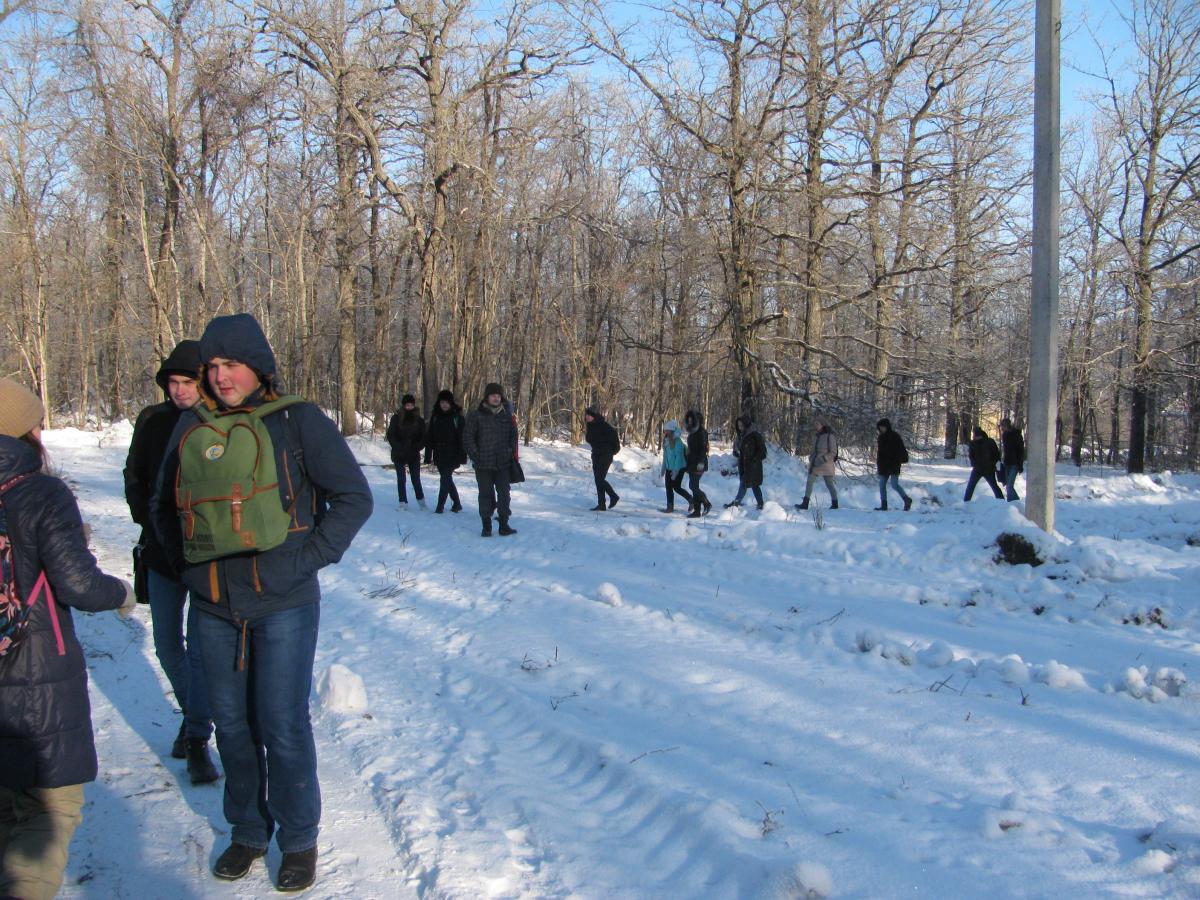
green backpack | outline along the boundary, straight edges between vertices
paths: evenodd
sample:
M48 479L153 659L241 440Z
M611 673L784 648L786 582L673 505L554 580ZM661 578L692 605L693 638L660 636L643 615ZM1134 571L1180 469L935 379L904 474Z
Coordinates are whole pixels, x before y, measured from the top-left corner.
M299 396L287 395L252 409L211 411L202 403L193 408L202 421L188 428L179 441L179 463L175 489L176 505L181 527L185 560L196 564L232 554L267 550L281 545L286 539L294 517L282 506L273 440L263 420L265 416L303 401Z

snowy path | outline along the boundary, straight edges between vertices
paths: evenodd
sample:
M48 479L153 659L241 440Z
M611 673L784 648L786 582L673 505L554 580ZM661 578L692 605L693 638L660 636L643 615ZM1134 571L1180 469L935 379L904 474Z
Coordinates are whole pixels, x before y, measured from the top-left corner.
M613 477L623 501L614 513L590 513L590 476L580 449L541 444L524 453L530 482L514 491L515 538L479 539L469 471L458 478L468 509L457 515L395 509L393 474L369 467L378 510L342 564L326 571L317 672L339 662L365 681L369 716L314 707L325 806L320 877L312 897L793 897L810 888L840 896L1193 896L1200 893L1200 704L1189 683L1148 703L1125 670L1139 666L1193 676L1198 656L1200 550L1185 541L1200 532L1200 479L1168 484L1066 478L1060 488L1087 499L1064 502L1059 518L1072 541L1042 570L994 566L992 537L1024 521L1002 503L955 504L957 471L925 466L914 513L872 514L873 484L844 486L842 511L825 513L825 527L770 502L764 511L732 510L695 523L653 512L663 501L647 455L623 451ZM181 762L163 759L175 727L149 643L148 617L141 610L131 623L95 616L80 626L89 650L102 775L74 846L64 897L264 896L273 892L263 866L237 885L216 883L207 870L227 839L218 788L187 785ZM119 494L122 449L63 432L51 448L74 477L103 564L120 573L134 535ZM798 495L797 470L776 460L766 492L788 506ZM1158 605L1171 628L1121 624L1134 612ZM716 506L733 494L733 482L710 476L705 485ZM382 461L381 446L362 440L354 448L364 462Z

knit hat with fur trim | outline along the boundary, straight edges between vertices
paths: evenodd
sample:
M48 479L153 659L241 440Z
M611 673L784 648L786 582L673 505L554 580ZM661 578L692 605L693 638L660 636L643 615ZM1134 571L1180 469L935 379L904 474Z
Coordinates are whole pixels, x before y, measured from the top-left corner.
M44 408L39 398L35 394L19 383L9 378L0 378L0 434L20 438L42 424L44 417Z

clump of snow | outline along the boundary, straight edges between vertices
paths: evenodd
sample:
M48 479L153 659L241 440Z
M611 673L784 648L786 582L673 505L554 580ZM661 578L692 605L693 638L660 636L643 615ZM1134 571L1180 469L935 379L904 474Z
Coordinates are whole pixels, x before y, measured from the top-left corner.
M1145 875L1163 874L1171 872L1175 866L1175 859L1165 851L1157 849L1153 849L1148 851L1140 857L1134 860L1131 867L1136 874Z
M948 665L954 661L954 652L947 644L941 641L935 641L923 650L917 652L916 657L922 664L930 668L940 668Z
M317 694L323 708L330 712L346 714L360 714L366 712L368 705L366 688L362 678L342 664L334 663L321 673L317 681Z
M811 861L802 861L773 879L765 894L771 900L814 900L831 896L833 892L833 879L827 867L819 863Z
M1087 689L1087 684L1082 674L1075 670L1054 660L1051 660L1044 665L1037 668L1035 677L1038 681L1056 689Z
M783 506L777 502L772 500L767 500L764 505L759 516L759 519L774 522L783 522L787 521L787 513Z
M1114 687L1115 691L1122 691L1138 699L1146 699L1156 704L1170 697L1180 697L1187 687L1187 677L1179 670L1165 667L1157 669L1151 678L1148 666L1126 669L1121 681Z
M621 607L623 602L621 594L618 588L610 582L603 582L596 588L595 598L597 602L613 607Z

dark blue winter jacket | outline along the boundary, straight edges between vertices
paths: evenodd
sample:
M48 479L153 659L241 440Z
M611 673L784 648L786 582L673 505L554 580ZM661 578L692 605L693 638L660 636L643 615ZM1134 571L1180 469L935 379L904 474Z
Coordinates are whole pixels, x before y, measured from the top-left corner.
M16 476L30 475L4 492L2 499L15 563L17 588L22 599L31 595L41 571L45 572L56 602L57 630L44 594L38 597L20 642L0 659L0 785L10 788L52 788L85 783L97 778L97 762L90 716L85 660L74 630L71 608L92 612L116 609L125 600L125 588L117 578L102 573L88 548L75 498L62 480L40 472L41 459L30 445L12 437L0 436L0 484Z
M286 542L270 550L237 554L198 564L184 564L180 530L172 498L178 469L178 446L183 433L200 419L191 409L180 417L151 502L155 529L186 584L200 602L196 608L240 623L254 621L275 612L319 602L320 590L317 574L320 568L338 562L372 512L373 502L368 483L335 423L313 403L303 402L272 413L263 419L274 444L281 504L293 512L293 522ZM204 359L219 357L249 363L265 376L274 376L274 356L256 321L250 316L229 316L213 320L201 341ZM247 399L245 406L254 407L264 402L261 390Z

